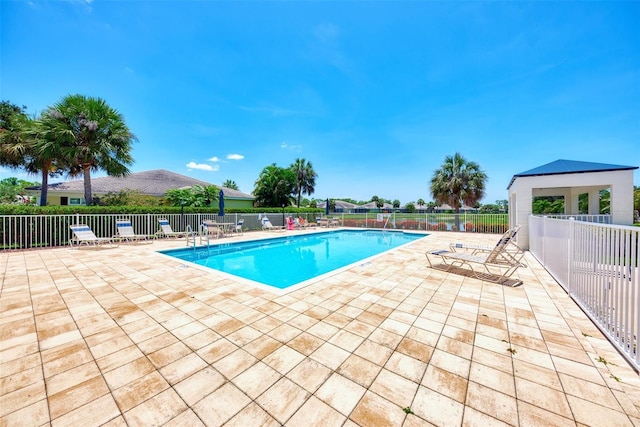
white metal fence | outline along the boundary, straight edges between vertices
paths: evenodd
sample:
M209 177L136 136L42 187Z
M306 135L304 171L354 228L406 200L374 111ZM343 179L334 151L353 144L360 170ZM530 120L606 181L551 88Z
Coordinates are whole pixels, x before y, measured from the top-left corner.
M215 214L190 213L180 214L107 214L33 215L0 215L0 250L24 249L61 246L68 244L71 237L70 224L87 224L98 237L110 237L116 234L116 219L130 219L137 234L153 234L159 231L159 218L167 218L174 230L183 231L189 226L196 231L204 219L215 219L221 222L236 222L244 218L243 229L247 231L261 229L260 216L267 215L274 226L285 226L285 218L291 215L300 216L309 222L316 222L318 215L309 213L296 214L284 211L279 213L271 212L266 214L230 213L221 218ZM381 228L405 230L438 231L458 231L502 234L508 227L508 216L504 214L459 214L456 222L456 214L446 213L330 213L329 218L337 218L340 225L348 227L365 228Z
M545 267L626 358L632 363L636 370L640 370L640 353L637 348L637 336L640 329L640 274L639 261L640 227L619 226L543 217L529 216L530 251Z

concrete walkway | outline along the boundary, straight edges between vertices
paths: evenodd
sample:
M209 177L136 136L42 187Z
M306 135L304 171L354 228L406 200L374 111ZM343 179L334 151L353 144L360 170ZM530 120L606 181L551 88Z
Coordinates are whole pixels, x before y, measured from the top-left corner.
M447 247L451 240L493 245L498 236L457 233L434 233L425 238L290 293L282 295L157 254L156 250L183 246L185 241L165 240L147 244L125 244L113 249L53 249L0 253L0 426L99 426L203 425L252 426L416 426L420 425L517 426L640 426L640 378L530 254L524 258L529 267L516 272L525 285L513 288L428 268L424 251ZM273 233L253 232L224 241L273 237Z

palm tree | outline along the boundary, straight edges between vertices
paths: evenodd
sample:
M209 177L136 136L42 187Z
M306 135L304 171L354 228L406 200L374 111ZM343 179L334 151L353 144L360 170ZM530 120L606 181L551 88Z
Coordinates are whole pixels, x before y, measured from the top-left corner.
M240 191L239 190L239 188L236 182L232 180L228 179L224 182L223 181L222 187Z
M28 116L24 111L25 106L21 108L3 100L0 106L0 164L14 168L21 168L32 174L41 174L41 186L40 205L44 207L47 203L48 177L63 173L56 167L57 157L60 153L57 146L50 146L40 137L39 128L39 122Z
M296 178L295 186L297 197L297 207L300 208L301 195L304 194L311 195L315 189L315 180L317 175L313 168L312 164L304 159L297 158L291 166Z
M264 168L255 183L255 187L253 192L257 206L274 207L289 206L291 202L291 196L294 192L296 188L296 178L294 173L291 168L283 168L279 167L274 163Z
M128 165L132 164L131 145L137 139L127 126L122 115L108 105L103 99L81 95L68 95L45 112L40 120L42 136L47 142L49 147L56 147L62 151L62 160L71 175L83 174L85 203L92 205L91 171L104 170L110 176L124 176L130 173Z
M213 185L205 186L199 185L195 185L191 188L191 192L193 196L192 201L192 206L204 206L209 207L213 203L217 201L219 196L220 189Z
M425 201L423 199L419 198L416 203L419 207L421 210L424 205L425 205Z
M432 194L435 200L441 204L445 203L450 205L456 211L455 220L456 229L460 230L459 217L460 208L464 205L472 206L484 196L485 184L488 176L482 171L477 163L468 161L457 152L452 156L447 156L440 168L435 171L431 179L430 188Z

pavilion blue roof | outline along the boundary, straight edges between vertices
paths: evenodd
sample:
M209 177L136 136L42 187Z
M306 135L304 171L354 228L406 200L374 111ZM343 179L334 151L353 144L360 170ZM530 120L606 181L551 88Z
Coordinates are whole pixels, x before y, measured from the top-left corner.
M577 161L559 159L555 161L527 171L522 172L513 176L507 188L509 189L517 177L536 176L568 174L611 171L639 169L637 166L629 166Z

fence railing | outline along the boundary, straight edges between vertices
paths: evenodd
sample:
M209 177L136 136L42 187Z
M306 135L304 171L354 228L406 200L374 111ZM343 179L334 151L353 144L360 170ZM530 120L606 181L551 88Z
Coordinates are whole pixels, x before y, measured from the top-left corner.
M640 329L640 272L639 261L640 227L609 225L543 217L529 216L530 251L552 275L633 366L640 372L640 354L637 347L637 336Z
M546 216L547 218L562 219L574 219L578 221L586 222L607 224L611 224L611 215L607 214L578 214L574 215L558 214L546 214L537 216Z
M69 226L73 224L87 224L98 237L110 237L116 234L116 219L130 219L137 234L153 234L159 231L159 217L168 219L173 229L183 231L188 226L195 230L199 230L202 220L215 219L221 222L237 222L244 218L243 231L257 230L261 228L261 217L267 215L274 226L284 226L289 215L300 216L309 222L316 222L317 214L295 214L285 211L281 213L258 214L238 213L231 213L222 217L212 214L189 213L181 214L106 214L32 215L0 215L0 250L24 249L62 246L68 244L72 236ZM343 226L361 228L381 228L403 230L438 231L457 231L502 234L508 227L508 214L472 214L462 213L457 215L449 213L333 213L329 217L338 219L338 223Z

